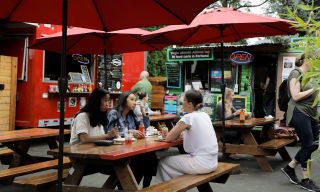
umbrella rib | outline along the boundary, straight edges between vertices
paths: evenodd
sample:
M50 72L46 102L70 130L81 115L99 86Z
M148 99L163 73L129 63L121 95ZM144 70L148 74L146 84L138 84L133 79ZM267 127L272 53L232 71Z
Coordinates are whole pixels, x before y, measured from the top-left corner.
M275 29L285 33L286 34L294 34L292 33L282 29L275 26L270 25L267 23L260 23L263 25L267 26L267 27Z
M48 41L52 41L50 39L48 40L43 40L39 42L33 44L27 47L32 49L36 49L38 48L33 48L35 45L36 47L40 45L48 42Z
M167 7L162 4L159 0L155 0L156 3L165 10L167 11L172 15L182 22L186 24L188 24L188 22L184 19L178 15L174 13L174 12L169 9L167 9Z
M157 50L157 48L151 44L146 44L142 42L141 44L145 44L144 45L152 47L154 50ZM135 39L136 39L141 42L141 39L139 38L135 35L129 35L132 37Z
M194 31L189 35L188 36L188 37L184 39L180 45L184 45L184 43L197 33L200 29L200 27L196 27L196 30Z
M101 24L103 30L106 31L108 30L103 19L103 17L102 17L96 2L96 0L92 0L94 6L96 10L97 15L98 13L99 20Z
M86 34L80 37L79 40L76 41L72 43L70 47L69 48L68 46L66 51L68 52L78 43L88 35L88 33L86 33Z
M10 19L12 15L17 9L21 4L23 0L20 0L14 7L10 12L6 18L4 19L9 20L10 20Z
M238 40L242 39L240 34L236 29L234 25L231 25L231 27L235 33L238 37Z

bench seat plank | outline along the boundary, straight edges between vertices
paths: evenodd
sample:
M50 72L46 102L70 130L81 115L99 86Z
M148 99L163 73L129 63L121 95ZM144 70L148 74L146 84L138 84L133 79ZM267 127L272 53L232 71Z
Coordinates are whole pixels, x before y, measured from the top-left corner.
M209 182L214 182L214 180L229 174L234 170L240 168L240 165L238 164L219 162L217 169L211 173L198 175L183 175L162 183L157 184L153 186L139 190L141 192L179 192L186 191L193 188Z
M270 140L266 142L259 145L259 148L268 149L272 149L276 150L281 148L285 146L294 142L296 140L294 139L273 139L271 140Z
M16 179L14 182L16 184L21 185L25 185L29 186L38 187L44 185L52 184L56 182L57 180L57 176L58 174L56 169L54 172L51 172L38 175L25 177ZM63 178L65 178L68 176L69 170L70 169L64 169L63 172Z
M7 149L0 149L0 157L10 156L14 154L14 150L13 152L11 149L5 148Z
M8 178L11 177L15 177L24 175L37 172L39 171L57 168L58 166L58 159L54 159L54 160L45 161L43 162L26 165L17 167L15 167L3 170L0 171L0 179ZM69 158L68 157L64 157L63 160L63 164L65 168L71 166L71 162Z

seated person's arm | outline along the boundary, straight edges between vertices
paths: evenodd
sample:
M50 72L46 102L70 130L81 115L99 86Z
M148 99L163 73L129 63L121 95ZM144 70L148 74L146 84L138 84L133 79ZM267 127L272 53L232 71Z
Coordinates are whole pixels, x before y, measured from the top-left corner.
M192 126L185 124L183 121L179 121L175 126L175 127L171 129L166 138L166 142L169 142L177 140L180 136L180 134L186 129L188 129Z
M222 102L220 102L217 104L217 108L216 110L218 119L221 120L222 120ZM238 114L239 116L240 111L238 110L234 111L232 110L233 113L231 115L225 116L225 120L229 120L235 118Z
M90 136L86 133L82 133L78 134L79 137L81 142L84 143L88 143L93 142L98 140L102 140L111 139L118 135L118 130L114 128L111 131L106 134L104 134L96 136Z

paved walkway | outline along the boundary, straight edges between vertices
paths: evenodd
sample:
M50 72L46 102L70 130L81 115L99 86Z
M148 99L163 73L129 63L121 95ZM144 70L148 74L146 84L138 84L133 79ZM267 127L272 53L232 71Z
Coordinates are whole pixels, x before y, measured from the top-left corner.
M239 160L228 160L228 162L240 163L241 167L241 173L231 175L229 179L226 184L211 184L214 191L219 192L235 192L233 191L242 192L257 192L255 191L264 192L268 192L272 191L281 192L289 191L292 192L296 192L305 191L298 186L290 183L288 179L281 173L280 168L286 165L286 163L282 161L279 155L273 157L269 157L268 160L272 166L275 172L265 172L261 171L254 158L248 156L242 155L238 155ZM106 180L107 176L100 174L93 174L95 175L86 176L81 183L81 185L86 186L101 187L105 180ZM320 160L317 159L313 164L312 176L315 181L320 185ZM6 186L0 185L0 192L22 192L27 191L34 192L25 188L14 186ZM32 154L46 154L46 146L40 144L32 147ZM160 156L178 153L175 149L171 149L167 151L158 155ZM293 156L297 150L297 147L288 147L288 150L291 156ZM297 174L300 179L301 177L301 173L299 168L297 168ZM152 182L154 183L158 182L158 178L154 178ZM189 192L195 192L198 190L194 189ZM0 164L0 169L4 168L4 166ZM219 161L225 161L221 157ZM318 156L320 156L320 151L318 151Z

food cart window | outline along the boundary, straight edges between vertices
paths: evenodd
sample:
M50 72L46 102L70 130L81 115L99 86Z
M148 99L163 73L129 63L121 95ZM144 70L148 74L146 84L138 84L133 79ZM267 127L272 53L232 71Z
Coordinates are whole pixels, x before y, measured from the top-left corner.
M184 62L185 68L185 78L186 85L190 85L194 88L196 89L200 89L209 90L209 85L208 76L210 67L210 63L212 63L212 61L186 61Z
M66 70L68 77L69 84L70 83L79 83L90 84L91 82L91 77L92 73L93 65L92 55L73 54L71 55L67 55L66 64ZM57 81L60 76L61 66L61 55L57 53L46 51L44 53L44 82L46 82Z
M236 84L238 87L238 65L232 65L230 61L226 58L224 61L224 75L226 87L233 89L237 94L239 89L235 89ZM212 67L210 72L211 88L211 92L219 93L221 92L220 89L222 73L221 70L221 63L219 58L215 60L213 67Z

